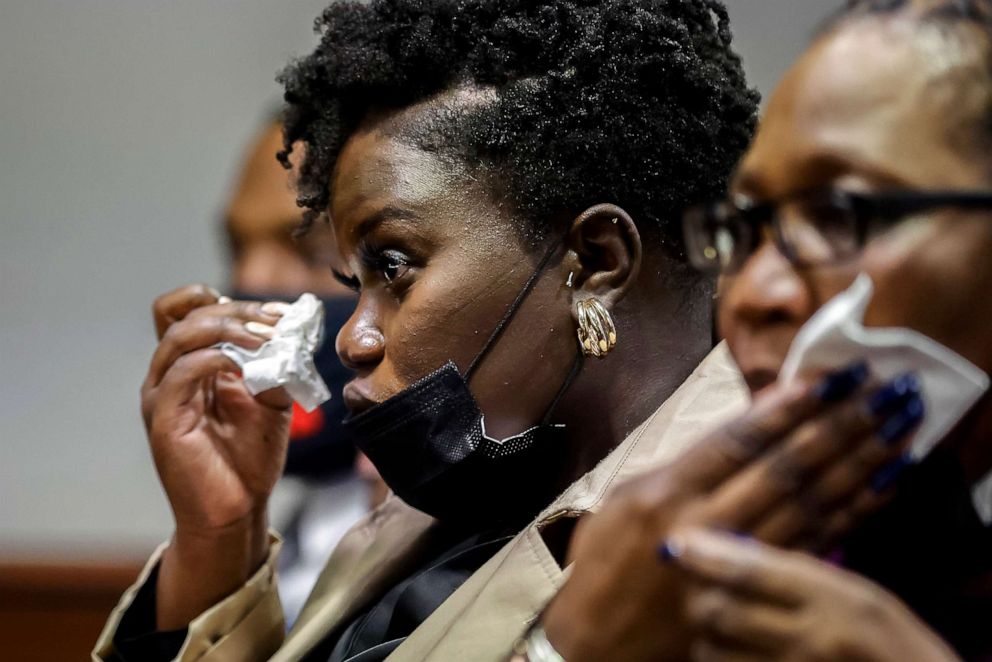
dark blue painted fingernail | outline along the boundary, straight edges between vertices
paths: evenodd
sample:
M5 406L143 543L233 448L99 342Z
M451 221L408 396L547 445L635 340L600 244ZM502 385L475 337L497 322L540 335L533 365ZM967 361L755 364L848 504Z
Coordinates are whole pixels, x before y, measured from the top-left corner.
M866 380L869 374L867 362L859 361L839 371L833 373L824 378L815 389L815 395L824 402L832 403L844 400L856 391Z
M662 562L670 563L677 559L683 553L683 549L680 543L676 540L670 538L656 548L657 555Z
M925 406L921 396L915 395L905 402L900 410L890 416L878 431L877 436L885 446L895 445L906 437L923 419L925 415Z
M888 490L891 486L895 484L909 466L910 467L913 463L912 457L907 454L902 456L882 469L873 477L871 485L873 490L877 493L882 493Z
M881 416L898 410L905 402L913 397L918 397L920 393L920 385L916 376L912 373L904 373L893 380L874 394L869 401L869 410L876 416Z

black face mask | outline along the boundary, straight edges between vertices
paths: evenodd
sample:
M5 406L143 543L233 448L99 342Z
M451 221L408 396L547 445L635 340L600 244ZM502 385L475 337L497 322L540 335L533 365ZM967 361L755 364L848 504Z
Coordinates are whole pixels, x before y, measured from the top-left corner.
M314 355L314 365L332 393L332 398L317 409L308 413L294 403L285 473L312 480L322 480L353 471L355 458L355 447L346 439L342 429L342 422L347 414L341 395L344 384L352 378L352 372L343 366L335 351L334 340L339 330L347 322L357 303L352 296L322 298L324 309L323 340ZM267 293L235 291L228 294L232 299L247 301L283 301L291 303L297 299L298 295L271 292Z
M452 522L519 523L533 516L553 498L559 470L568 455L564 425L550 425L550 416L581 367L581 352L539 425L500 442L486 435L483 415L469 387L469 381L532 289L559 245L555 246L543 259L463 377L452 361L389 399L345 421L344 428L357 447L369 457L388 486L406 503L440 520Z

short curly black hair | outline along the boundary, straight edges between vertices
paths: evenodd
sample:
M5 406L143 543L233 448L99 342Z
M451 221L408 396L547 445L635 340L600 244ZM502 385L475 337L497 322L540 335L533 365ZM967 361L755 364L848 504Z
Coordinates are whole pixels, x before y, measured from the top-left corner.
M720 0L343 0L330 5L314 23L321 42L311 54L291 63L277 78L285 87L285 149L278 156L287 167L294 144L301 141L306 147L297 186L306 227L328 207L333 166L344 143L371 111L406 107L455 89L484 89L487 102L471 104L461 112L436 113L428 130L419 132L418 143L482 172L496 195L514 205L530 236L546 236L549 229L596 203L613 202L627 210L673 257L684 258L679 217L684 206L723 194L731 172L748 145L755 126L759 95L747 85L740 58L732 49L727 9Z

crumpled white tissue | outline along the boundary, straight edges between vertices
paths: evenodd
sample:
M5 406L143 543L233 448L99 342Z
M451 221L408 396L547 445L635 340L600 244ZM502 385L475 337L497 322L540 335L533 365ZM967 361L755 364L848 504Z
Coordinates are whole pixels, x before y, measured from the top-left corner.
M920 333L906 328L867 328L863 325L864 315L873 294L873 282L868 274L861 274L850 288L827 303L806 323L794 339L778 378L787 384L803 372L836 370L858 360L865 360L876 379L888 381L907 371L913 371L920 381L926 414L908 450L915 461L923 459L960 420L989 387L988 375L955 352ZM972 490L976 508L986 524L992 521L992 474Z
M276 324L274 337L255 350L249 350L230 343L221 343L217 347L241 368L244 383L248 391L253 395L281 386L308 413L331 398L331 393L315 367L313 355L323 341L324 323L324 311L322 302L312 294L306 293L290 306Z

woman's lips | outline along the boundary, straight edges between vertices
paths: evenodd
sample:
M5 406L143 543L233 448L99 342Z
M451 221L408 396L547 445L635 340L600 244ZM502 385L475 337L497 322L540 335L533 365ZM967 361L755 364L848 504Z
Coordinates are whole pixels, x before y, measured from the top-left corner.
M359 384L353 381L346 384L343 389L342 394L343 401L346 407L352 415L357 415L378 403L371 396L367 395Z

